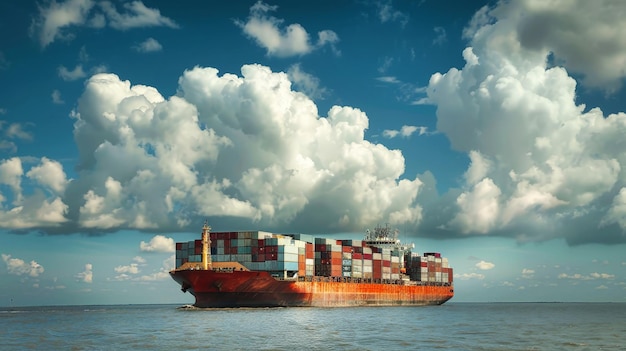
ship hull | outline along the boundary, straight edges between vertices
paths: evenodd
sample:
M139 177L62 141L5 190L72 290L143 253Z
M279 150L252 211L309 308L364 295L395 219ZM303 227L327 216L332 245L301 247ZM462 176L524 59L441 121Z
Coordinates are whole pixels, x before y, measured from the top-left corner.
M448 285L411 285L332 281L332 278L315 278L310 281L287 281L274 279L267 271L232 271L224 272L209 270L175 270L170 273L173 279L179 283L183 291L189 291L196 299L194 306L204 308L243 307L347 307L352 306L441 305L454 296L453 287Z

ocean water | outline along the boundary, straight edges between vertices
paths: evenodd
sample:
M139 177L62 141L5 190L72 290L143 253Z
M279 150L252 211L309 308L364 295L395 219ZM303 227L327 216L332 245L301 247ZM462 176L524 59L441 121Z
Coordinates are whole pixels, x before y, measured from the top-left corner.
M305 308L229 309L181 309L176 305L65 306L0 308L0 350L458 350L626 350L626 303L458 303L450 302L441 306L411 307Z

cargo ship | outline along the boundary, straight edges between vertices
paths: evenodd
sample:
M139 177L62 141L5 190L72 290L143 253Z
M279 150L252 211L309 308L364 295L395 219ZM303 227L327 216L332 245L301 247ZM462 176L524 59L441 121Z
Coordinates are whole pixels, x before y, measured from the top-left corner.
M180 286L183 292L188 292L195 297L194 307L205 308L253 307L347 307L352 306L441 305L454 296L452 268L448 264L448 260L435 251L422 254L412 252L415 246L403 244L397 237L399 233L388 226L378 226L372 231L367 231L363 240L339 240L316 237L305 234L275 234L262 231L222 232L210 233L210 227L205 222L200 240L176 243L176 268L169 272L171 276Z

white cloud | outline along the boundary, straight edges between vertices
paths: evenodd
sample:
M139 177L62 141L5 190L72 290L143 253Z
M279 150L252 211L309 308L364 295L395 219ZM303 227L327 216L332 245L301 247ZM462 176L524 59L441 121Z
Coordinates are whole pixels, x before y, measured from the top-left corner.
M338 51L334 46L339 41L339 37L333 31L327 30L320 31L318 34L318 40L316 44L311 44L309 40L309 35L305 29L299 24L292 24L283 29L280 27L283 21L271 16L267 16L268 13L277 10L279 6L271 6L258 0L250 9L250 15L247 22L235 21L235 24L239 26L245 34L256 41L256 43L267 51L268 56L272 56L285 57L303 55L307 54L316 49L329 45L337 55Z
M83 272L79 272L76 276L76 278L80 281L87 283L92 283L93 281L93 268L92 264L88 263L85 265L85 269Z
M20 158L15 157L7 160L0 160L0 184L7 184L12 191L11 197L12 199L11 206L4 206L0 211L0 228L20 229L41 227L54 228L67 221L65 215L68 208L61 199L61 192L67 182L61 166L58 162L42 158L40 163L32 167L28 172L24 172L23 164ZM32 183L33 192L25 195L22 190L22 177L27 177ZM0 193L0 200L9 198Z
M394 22L396 21L400 22L403 27L407 24L409 20L409 16L401 11L397 10L392 6L391 1L385 1L375 4L378 8L378 17L382 23L390 22Z
M496 264L482 260L475 264L475 266L479 269L482 270L490 270L494 268Z
M175 244L173 239L166 237L162 235L156 235L147 243L141 240L140 247L140 251L155 252L175 252Z
M139 256L135 256L133 259L133 261L139 264L143 264L147 262L146 261L143 257Z
M58 73L61 78L65 81L72 81L80 79L85 77L87 75L86 74L83 70L82 65L79 64L71 71L66 68L67 67L61 66L58 69Z
M435 27L434 30L436 36L433 40L433 44L441 46L442 45L447 41L447 34L444 28L442 27Z
M562 65L570 71L580 73L584 76L583 81L586 85L612 91L620 87L626 74L626 42L622 39L626 34L626 25L623 20L626 9L623 3L605 0L592 3L587 1L558 0L548 4L544 2L527 0L503 4L492 14L497 18L506 18L514 22L517 39L523 48L540 52L550 51L554 57L557 64Z
M522 271L522 277L528 279L532 278L534 276L535 272L535 271L531 269L523 268Z
M439 222L432 221L422 231L440 231L445 228L451 236L455 233L509 235L521 241L544 240L563 235L572 244L588 242L625 242L621 189L626 187L626 178L621 171L626 165L621 137L626 130L626 114L621 113L605 116L601 110L577 104L576 79L568 75L568 70L583 74L585 84L592 87L599 85L613 87L615 82L623 79L625 70L626 44L615 41L615 37L623 37L626 32L619 10L610 13L609 6L581 1L558 1L549 5L532 0L499 3L494 9L484 8L478 12L465 32L471 45L463 51L464 67L432 75L427 92L427 101L437 106L437 130L447 136L456 151L468 153L472 163L455 205L449 202L458 189L441 198L448 204L437 203L442 208L449 209ZM605 55L601 47L612 48ZM616 64L608 64L607 60L615 60ZM580 46L581 41L593 44ZM607 36L599 35L605 29Z
M162 46L156 39L152 38L149 38L144 41L137 45L138 46L133 47L136 51L144 53L155 52L157 52L162 50Z
M133 1L123 4L124 12L119 12L113 3L109 1L99 1L97 7L95 0L68 0L64 2L57 2L53 0L43 5L38 5L39 9L38 16L33 20L30 30L44 48L58 39L65 40L71 40L75 37L70 28L83 26L95 28L103 28L109 25L112 29L123 30L142 27L164 26L174 28L179 28L173 20L161 15L159 10L146 7L142 1Z
M382 135L387 138L395 138L396 136L400 136L405 138L409 138L412 135L416 133L420 136L423 135L431 135L436 133L428 131L428 127L424 126L419 126L403 125L400 130L384 130Z
M128 274L136 274L140 273L139 265L136 263L132 263L128 265L121 265L114 268L115 273L121 273L125 276Z
M60 90L54 89L51 95L52 101L55 104L64 104L64 102L61 96Z
M461 274L454 274L454 278L456 279L463 280L469 280L474 279L478 280L482 280L486 277L482 274L476 273L465 273Z
M59 3L53 1L49 3L49 7L44 7L38 4L39 10L39 17L33 20L31 27L31 32L37 36L42 47L45 47L57 39L70 39L74 36L67 32L67 27L74 25L80 25L84 24L88 13L95 4L93 0L69 0Z
M110 27L120 30L125 30L133 28L145 27L162 26L173 28L178 28L178 25L171 19L161 15L159 9L148 8L140 1L133 1L129 3L124 3L123 6L125 13L119 13L111 1L103 1L99 4L108 19Z
M294 64L289 68L288 73L290 79L294 84L297 87L310 98L313 100L319 99L323 99L328 94L328 90L320 86L320 82L318 78L310 74L305 72L301 70L300 64Z
M570 275L563 273L558 275L559 280L560 279L582 280L588 280L605 279L610 280L615 278L616 277L612 274L604 273L599 273L595 272L588 275L586 275L578 273Z
M393 84L399 84L402 82L396 78L398 77L390 76L380 76L382 77L377 77L376 79L381 82Z
M17 139L30 141L33 140L33 135L25 130L26 125L21 123L12 123L6 128L4 133L6 137L13 139Z
M242 78L232 74L218 75L215 69L198 67L188 71L179 79L178 95L165 100L155 88L138 85L134 86L112 74L99 74L88 79L77 108L72 115L75 120L74 134L80 156L77 169L77 178L67 183L61 204L67 204L68 226L94 230L139 229L158 228L165 231L196 228L198 223L209 216L212 223L232 221L268 228L289 226L295 230L360 230L384 221L393 225L419 223L422 213L416 199L422 183L419 179L399 179L404 171L404 158L400 152L364 140L369 121L366 114L356 108L333 106L326 117L319 116L316 105L306 96L292 90L288 76L259 65L242 66ZM11 178L18 192L21 188L23 170ZM56 183L61 190L63 182L51 181L45 184L53 190Z
M33 260L28 263L21 259L17 258L12 258L11 255L6 254L2 254L1 256L7 267L7 273L15 275L27 275L31 277L37 277L44 272L44 267L40 265L40 264Z
M68 183L67 179L62 166L59 162L51 160L45 157L43 157L40 164L31 168L26 174L27 178L34 180L41 185L46 187L58 195L62 195Z

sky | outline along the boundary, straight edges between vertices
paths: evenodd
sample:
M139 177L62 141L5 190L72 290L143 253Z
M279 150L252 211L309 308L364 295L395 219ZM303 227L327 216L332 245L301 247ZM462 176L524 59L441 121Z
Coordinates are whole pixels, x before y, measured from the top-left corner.
M0 3L0 116L0 306L82 304L188 303L194 298L182 293L167 273L174 267L174 242L198 239L205 219L215 231L262 230L277 233L302 233L341 239L362 237L367 229L387 223L400 230L402 241L415 243L418 252L441 252L454 268L455 302L561 301L626 302L626 131L626 38L626 2L573 0L457 1L198 1L49 0Z

